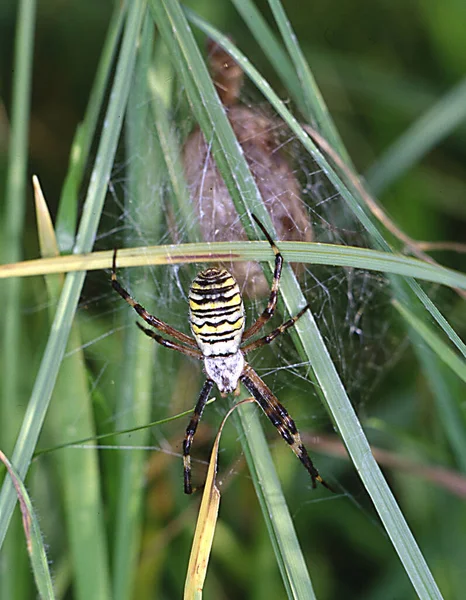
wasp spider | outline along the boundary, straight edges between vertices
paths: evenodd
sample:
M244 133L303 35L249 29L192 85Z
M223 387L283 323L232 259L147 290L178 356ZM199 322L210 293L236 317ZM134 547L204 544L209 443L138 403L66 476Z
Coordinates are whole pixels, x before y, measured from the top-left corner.
M192 494L190 450L197 427L212 389L215 383L223 397L232 392L238 394L241 381L311 475L313 488L318 481L324 486L331 489L319 474L302 442L294 421L269 388L245 360L244 356L253 350L270 343L278 336L294 325L310 306L305 306L301 311L265 336L247 343L272 317L276 307L279 284L283 262L282 255L268 233L258 219L253 215L275 253L275 269L267 307L253 324L245 330L245 314L243 301L237 282L226 269L211 267L199 273L192 283L189 294L190 324L194 339L161 321L136 302L116 279L116 249L113 256L112 277L112 287L138 314L152 329L148 329L137 323L138 327L147 335L163 346L176 350L186 355L203 361L207 378L202 389L192 417L187 428L183 445L184 479L184 489L187 494ZM176 341L165 338L155 331L168 335Z

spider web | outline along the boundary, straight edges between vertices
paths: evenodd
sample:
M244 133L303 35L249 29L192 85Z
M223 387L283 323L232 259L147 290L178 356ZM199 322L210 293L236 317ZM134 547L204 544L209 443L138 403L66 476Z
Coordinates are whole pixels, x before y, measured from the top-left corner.
M372 403L374 395L393 363L403 350L402 340L392 330L388 313L390 296L384 275L363 270L315 265L299 265L297 271L302 289L353 404L359 412ZM180 210L173 202L169 177L163 170L154 178L153 159L160 156L160 146L155 128L149 134L149 149L127 153L126 158L116 164L109 187L109 195L96 249L189 242L189 230ZM303 231L303 217L314 241L369 247L367 236L320 169L271 109L243 98L241 104L265 124L257 135L268 133L277 141L271 152L286 161L293 176L292 186L300 222L294 220L288 204L290 196L283 191L275 196L275 210L288 215L287 225L290 230ZM303 435L323 431L332 432L332 425L320 401L316 384L311 381L311 367L298 353L288 334L247 359L291 413ZM147 310L181 331L189 334L187 295L192 278L205 265L168 265L118 270L119 281ZM202 385L202 373L200 365L177 353L157 347L153 402L154 419L186 410L194 405ZM95 292L97 284L101 290L102 277L102 273L89 275L84 294L86 305L95 308L87 318L91 321L105 319L113 324L99 336L86 341L85 348L93 368L94 387L105 386L118 366L101 350L113 337L121 335L120 316L131 309L107 285L102 292ZM154 428L151 434L154 446L167 453L180 454L187 417L176 428L176 435L164 428ZM186 110L184 99L181 93L172 115L171 135L179 144L179 153L193 126L193 120ZM225 413L226 403L217 403L204 412L203 423L212 425L205 441L209 449L221 415ZM267 304L267 296L250 294L246 301L247 325L251 324ZM145 191L143 198L135 198L128 174L132 169L143 174L142 187ZM252 262L238 280L244 291L248 287L247 275L258 267ZM192 454L197 455L203 439L203 425L196 436ZM276 432L266 429L272 444L283 444ZM277 314L267 328L271 329L289 316ZM108 424L110 430L121 415L109 413ZM201 172L207 169L210 159L207 155L197 168ZM151 341L141 334L141 343L152 353ZM247 160L256 164L261 158L248 156L248 148L243 146ZM208 220L211 216L203 204L202 218ZM241 222L236 213L232 218L235 225ZM138 109L147 110L150 99Z

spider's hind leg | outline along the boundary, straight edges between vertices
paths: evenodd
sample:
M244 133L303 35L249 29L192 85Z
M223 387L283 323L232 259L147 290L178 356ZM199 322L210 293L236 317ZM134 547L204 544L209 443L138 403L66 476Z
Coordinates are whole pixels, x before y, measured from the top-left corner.
M249 365L246 365L241 381L252 395L264 412L299 459L311 476L312 482L312 486L316 488L316 482L318 482L331 491L334 491L330 485L323 479L314 465L302 441L294 421L268 387Z
M191 480L191 461L190 452L193 439L210 393L214 384L213 380L207 379L202 389L197 403L190 421L186 430L185 438L183 444L184 485L184 490L186 494L192 494L194 490L193 491Z

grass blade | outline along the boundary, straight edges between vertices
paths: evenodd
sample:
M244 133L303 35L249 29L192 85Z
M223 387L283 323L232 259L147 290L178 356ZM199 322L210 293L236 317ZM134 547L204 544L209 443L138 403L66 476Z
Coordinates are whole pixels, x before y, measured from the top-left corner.
M426 343L437 356L456 373L457 376L466 382L466 363L459 358L451 348L429 327L421 320L405 307L397 301L393 301L394 306L407 322Z
M11 112L11 131L10 135L4 209L0 245L2 262L19 261L22 257L24 236L24 221L26 202L26 173L28 157L28 140L30 119L31 77L33 54L36 5L36 0L21 0L17 4L17 17L15 38ZM22 412L19 408L24 405L25 399L21 393L22 373L22 363L27 354L27 350L24 345L23 328L20 312L17 307L21 305L22 284L21 280L10 280L3 288L3 325L1 335L1 389L0 408L1 412L0 427L0 437L2 441L2 449L10 455L14 446L15 436L21 424ZM20 529L21 525L19 519L15 519L2 558L2 570L4 574L0 579L0 596L7 598L27 593L29 578L20 576L28 567L26 554Z
M153 46L153 20L146 14L135 71L134 81L127 108L126 136L128 156L140 156L140 160L128 162L129 186L125 201L125 215L135 227L144 236L158 230L161 213L161 203L148 203L147 198L153 189L158 188L157 175L151 167L159 159L154 148L152 118L147 99L148 93L147 74L151 66ZM120 454L117 471L118 486L116 496L113 566L114 600L124 600L134 595L134 586L142 534L145 470L148 453L142 451L134 452L128 451ZM117 389L116 424L117 429L128 429L150 421L153 394L152 375L158 350L157 343L148 348L145 340L134 324L134 314L125 310L121 314L124 325L123 357ZM142 430L118 437L117 444L144 447L149 443L149 429ZM151 281L147 280L140 286L141 294L150 292ZM125 243L134 242L134 233L125 236Z
M374 192L380 194L392 183L401 176L454 130L460 123L466 119L466 79L463 79L411 125L384 153L369 170L366 175L369 185Z
M73 587L77 600L97 597L102 600L111 598L110 587L109 562L107 552L105 531L101 517L104 511L101 495L98 453L96 447L84 452L78 452L74 449L64 448L56 457L63 495L63 502L70 552L74 558ZM53 394L52 404L48 416L48 430L56 445L64 444L69 437L95 439L95 430L93 410L80 333L74 322L70 332L68 348L73 351L62 365ZM58 246L49 213L37 181L35 182L38 225L41 253L45 256L58 253ZM53 322L53 308L57 302L63 286L64 276L49 276L45 277L49 300L49 318ZM92 537L93 543L88 543Z
M31 501L23 482L14 468L1 450L0 452L0 460L6 467L17 494L22 514L24 530L25 535L32 568L38 591L41 599L46 600L53 600L55 596L46 553L38 520L34 512Z
M280 242L280 248L287 262L300 262L304 264L325 265L354 268L401 275L448 286L454 288L466 289L466 275L458 271L406 256L362 248L321 243ZM270 247L266 242L235 242L203 243L127 248L118 251L118 263L120 267L128 267L179 263L208 262L223 260L241 261L252 260L265 261L270 258ZM42 259L22 262L11 265L0 265L0 279L10 277L22 277L85 270L94 270L111 268L112 251L101 251L85 255L62 256L55 259Z

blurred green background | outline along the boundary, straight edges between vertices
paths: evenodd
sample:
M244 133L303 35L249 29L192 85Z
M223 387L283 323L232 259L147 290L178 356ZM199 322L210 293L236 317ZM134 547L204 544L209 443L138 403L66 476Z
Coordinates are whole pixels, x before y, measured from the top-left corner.
M282 2L330 112L358 171L372 180L380 202L406 234L420 240L466 242L466 122L459 122L439 143L392 180L376 179L385 153L419 117L452 91L466 76L465 28L466 4L461 0L406 2L328 0L324 2ZM460 470L446 442L431 391L395 319L386 315L389 299L384 291L373 306L365 301L371 330L384 332L373 337L388 348L382 364L362 375L353 352L341 347L351 384L356 382L353 400L361 418L367 424L370 441L391 451L403 464L388 465L384 471L445 598L461 598L466 557L464 478L448 487L438 474L429 482L416 467L407 473L408 461ZM318 598L406 599L416 596L354 470L324 446L314 448L320 471L331 474L341 494L333 497L311 490L306 473L280 440L266 427L275 461ZM38 173L53 216L68 167L70 146L77 126L83 117L114 3L42 0L38 5L35 35L29 145L26 224L23 239L23 259L39 256L30 175ZM236 431L230 425L224 437L221 464L226 485L206 588L205 598L281 598L286 597L263 520L239 450ZM151 443L161 449L148 456L147 491L144 506L145 525L135 569L135 598L180 598L198 501L182 497L179 457L170 457L170 450L179 451L185 419L150 434ZM116 430L118 418L108 403L122 351L114 342L121 306L108 289L108 274L97 271L88 278L79 311L84 340L91 342L85 354L99 433ZM29 484L49 548L49 556L64 598L77 598L69 587L74 559L67 554L61 503L53 501L61 486L51 452ZM47 333L47 298L37 277L24 283L20 313L26 334L21 342L25 370L17 404L20 411L27 401ZM0 7L0 132L1 216L5 213L4 198L12 88L16 2L3 2ZM200 373L185 361L157 352L161 372L158 382L165 397L156 394L157 419L191 407L201 383ZM285 100L287 94L231 3L206 1L186 3L232 38ZM288 371L269 380L296 419L308 444L312 432L327 432L333 442L331 423L315 400L308 415L309 384L300 381L298 367L296 381L290 384ZM113 179L98 247L107 248L122 244L125 225L118 218L127 179L123 149ZM178 275L158 270L156 291L148 292L147 301L160 305L161 316L177 326L183 321L184 301L176 301ZM441 309L460 334L466 331L464 304L453 292L430 288ZM209 450L220 416L214 408L197 440L196 453ZM291 365L296 357L285 341L278 352L261 355L261 368L279 366L284 356ZM104 481L106 535L112 541L112 494L115 482ZM27 583L16 588L11 600L34 597L23 556L16 562ZM440 252L434 255L442 264L465 271L464 253ZM458 401L464 418L465 388L445 368L445 380ZM256 2L264 17L272 24L267 2ZM178 276L184 290L193 271L187 269ZM100 459L103 470L115 458L102 451ZM146 283L143 270L136 275L124 274L134 282ZM54 445L46 436L41 447ZM387 357L393 347L394 365Z

